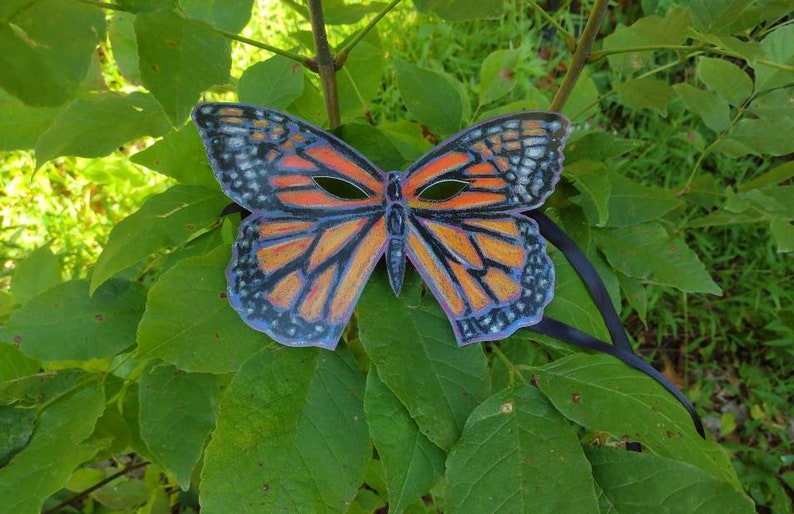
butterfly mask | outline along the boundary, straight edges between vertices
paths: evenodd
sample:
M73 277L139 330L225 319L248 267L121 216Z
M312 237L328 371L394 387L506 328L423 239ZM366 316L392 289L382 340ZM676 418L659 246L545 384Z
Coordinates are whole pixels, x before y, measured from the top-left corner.
M384 172L340 139L297 118L257 106L226 103L207 103L196 106L192 116L206 147L209 161L224 192L249 214L242 222L227 272L229 302L247 324L285 345L335 348L372 271L383 256L393 291L399 295L408 259L449 317L458 345L505 338L523 326L588 349L607 353L654 378L684 404L700 434L704 434L701 420L685 396L661 374L635 354L603 284L584 254L558 226L537 209L553 191L562 170L563 148L569 132L569 120L552 112L521 112L483 121L444 141L403 171ZM544 237L559 248L579 274L599 308L613 343L609 344L542 314L554 291L554 269L546 251ZM361 198L341 198L320 185L324 179L347 182L359 190ZM424 193L449 183L457 186L455 194L434 200Z

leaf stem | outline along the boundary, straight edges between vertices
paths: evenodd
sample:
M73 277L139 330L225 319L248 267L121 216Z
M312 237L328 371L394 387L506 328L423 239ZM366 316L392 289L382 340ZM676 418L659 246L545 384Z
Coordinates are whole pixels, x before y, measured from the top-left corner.
M316 72L316 64L309 58L305 56L291 52L236 34L221 29L215 28L214 30L219 34L229 39L262 49L288 58L295 61Z
M566 46L571 50L576 44L576 40L574 36L570 34L567 30L548 13L533 0L528 0L528 4L551 26L564 37Z
M646 52L660 50L700 51L707 49L706 45L645 45L643 46L631 47L597 51L592 53L587 61L594 62L610 55L614 55L628 53Z
M549 110L560 112L568 99L588 59L594 42L599 32L600 26L608 5L608 0L596 0L590 13L566 74L550 105Z
M393 0L381 11L362 29L346 44L340 49L335 59L335 65L337 70L343 66L352 50L381 19L400 3L401 0Z
M335 62L330 50L326 32L322 7L320 0L307 0L315 47L316 56L314 60L316 64L322 87L330 129L334 129L341 124L340 108L338 100Z
M149 460L128 465L116 473L108 477L75 495L63 501L57 505L49 509L45 510L42 514L53 514L60 511L63 508L73 503L81 500L90 494L118 478L132 471L150 465Z

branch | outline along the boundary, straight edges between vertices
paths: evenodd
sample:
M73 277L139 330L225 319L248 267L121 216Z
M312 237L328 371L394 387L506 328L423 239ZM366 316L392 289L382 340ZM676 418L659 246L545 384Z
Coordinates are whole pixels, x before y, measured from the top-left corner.
M608 0L595 0L593 8L589 15L587 22L571 61L571 63L563 79L562 83L550 105L549 110L559 112L567 101L586 63L595 40L598 34L600 26L608 5Z
M315 46L316 55L314 60L316 64L322 87L330 129L338 127L341 123L340 109L338 100L335 63L329 47L322 9L321 0L307 0Z

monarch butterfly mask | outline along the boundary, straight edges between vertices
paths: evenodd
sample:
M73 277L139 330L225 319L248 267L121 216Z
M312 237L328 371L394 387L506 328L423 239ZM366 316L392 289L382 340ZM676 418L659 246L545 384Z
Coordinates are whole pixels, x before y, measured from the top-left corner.
M448 316L458 345L503 339L523 326L584 347L608 353L655 378L684 404L703 436L701 421L684 395L657 371L635 355L603 285L587 259L564 232L537 209L553 191L562 171L563 149L571 124L562 114L548 112L521 112L484 121L447 139L402 172L382 170L337 137L293 116L261 107L226 103L203 103L194 108L193 117L207 151L208 159L224 192L248 214L242 222L227 272L229 302L247 324L285 345L335 348L375 264L384 257L392 290L399 295L408 259ZM588 286L607 324L613 345L542 315L554 292L554 269L546 251L545 237L563 252ZM343 198L323 187L329 181L355 186L358 198ZM451 187L454 192L440 199L429 193Z

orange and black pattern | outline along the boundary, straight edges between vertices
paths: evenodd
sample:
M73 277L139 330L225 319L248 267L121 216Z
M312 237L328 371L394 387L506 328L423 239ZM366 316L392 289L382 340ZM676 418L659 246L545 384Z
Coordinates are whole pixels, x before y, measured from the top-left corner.
M199 104L192 114L219 182L229 197L253 213L241 225L227 272L230 302L246 323L285 345L335 347L376 262L385 254L391 286L399 294L406 258L412 262L449 317L459 344L504 338L520 327L538 323L553 293L554 271L534 221L518 212L538 207L552 192L560 174L569 121L554 112L524 112L489 120L466 130L439 145L404 172L385 173L339 139L297 118L264 108L239 104ZM365 194L363 199L342 199L327 191L314 180L319 177L331 177L351 183ZM440 200L426 198L423 192L446 180L465 184L456 195Z

